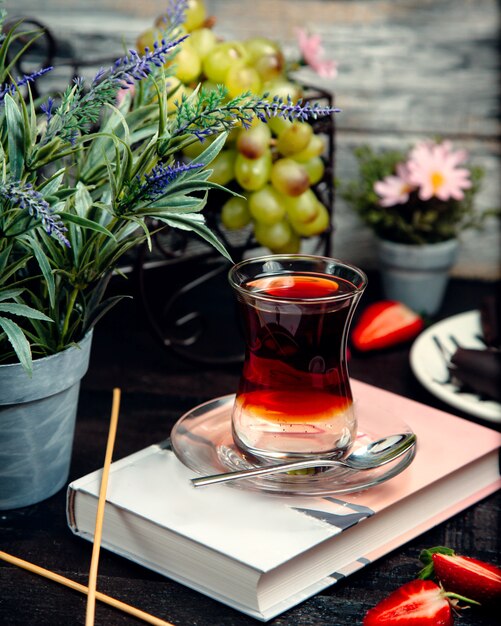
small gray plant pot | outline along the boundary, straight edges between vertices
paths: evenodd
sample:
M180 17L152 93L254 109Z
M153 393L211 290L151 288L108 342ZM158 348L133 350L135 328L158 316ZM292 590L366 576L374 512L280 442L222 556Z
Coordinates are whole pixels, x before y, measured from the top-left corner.
M46 499L62 488L68 478L80 386L80 382L88 369L92 339L91 330L79 344L53 355L33 361L33 375L30 379L20 364L0 365L0 510L14 509L34 504Z
M417 245L396 243L379 239L377 245L380 269L384 294L389 299L402 302L418 313L433 315L440 309L449 279L450 270L456 261L459 245L458 240L454 239L432 244Z

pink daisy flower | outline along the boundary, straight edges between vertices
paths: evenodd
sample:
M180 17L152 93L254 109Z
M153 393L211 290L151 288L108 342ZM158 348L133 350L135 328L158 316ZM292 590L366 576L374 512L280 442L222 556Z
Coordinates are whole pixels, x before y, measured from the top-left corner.
M313 34L309 35L303 28L297 28L296 32L299 48L302 56L306 64L310 66L318 75L328 78L333 78L337 76L337 65L335 61L323 59L324 50L321 44L322 43L321 36L317 34Z
M435 196L444 202L453 198L461 201L464 197L464 190L471 187L470 173L467 169L458 167L467 159L467 153L462 150L453 150L451 143L446 141L439 144L428 142L421 142L411 151L409 160L407 164L410 183L419 188L418 196L423 202Z
M384 207L389 207L407 202L409 198L409 195L413 188L409 182L406 164L401 163L396 166L396 176L387 176L381 181L377 181L374 185L374 190L380 197L379 204Z

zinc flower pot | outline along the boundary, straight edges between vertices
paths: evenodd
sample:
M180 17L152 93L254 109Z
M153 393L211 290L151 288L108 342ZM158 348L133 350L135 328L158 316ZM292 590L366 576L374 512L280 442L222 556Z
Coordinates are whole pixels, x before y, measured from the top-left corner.
M91 330L79 344L56 354L33 361L33 374L30 379L20 364L0 365L0 510L13 509L31 505L46 499L61 489L68 479L80 386L80 382L88 369L92 339Z
M449 279L450 270L456 261L459 245L458 239L451 239L443 242L428 244L405 244L377 239L377 249L383 289L385 295L388 299L400 301L416 312L431 315L436 314L440 308Z

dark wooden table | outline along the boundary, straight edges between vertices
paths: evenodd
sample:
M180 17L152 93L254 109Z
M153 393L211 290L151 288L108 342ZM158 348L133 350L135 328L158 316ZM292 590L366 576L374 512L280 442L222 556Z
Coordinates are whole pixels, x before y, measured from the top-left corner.
M122 402L114 458L119 458L165 438L180 415L198 403L235 390L240 368L238 363L216 366L187 360L160 345L148 328L141 308L129 300L121 303L96 329L90 368L82 386L70 480L103 466L113 387L122 388ZM499 564L500 544L501 496L498 492L270 622L271 626L350 626L360 623L365 612L390 591L415 577L420 567L418 557L422 548L446 544L461 553ZM252 626L258 622L200 594L103 550L100 559L98 589L180 626ZM65 489L46 501L23 509L0 513L0 549L50 569L83 584L87 583L91 552L90 544L72 535L67 526L65 515ZM85 598L77 593L0 561L0 623L6 626L75 625L85 623ZM353 377L489 426L493 425L463 414L445 405L423 389L414 377L409 364L409 344L382 352L352 356L350 370ZM483 297L500 286L489 283L452 280L443 307L436 319L476 308ZM232 325L231 306L217 299L209 300L193 292L201 307L208 307L224 330L220 335L210 331L211 338L220 341L211 348L216 353L238 353L238 331ZM186 279L181 265L152 276L153 292L160 301ZM456 624L484 626L499 624L499 616L484 610L466 610L456 620ZM119 625L141 623L131 617L98 603L95 624ZM360 306L380 296L378 276L371 276L369 288ZM200 262L189 269L196 276L204 265ZM224 280L218 287L227 296Z

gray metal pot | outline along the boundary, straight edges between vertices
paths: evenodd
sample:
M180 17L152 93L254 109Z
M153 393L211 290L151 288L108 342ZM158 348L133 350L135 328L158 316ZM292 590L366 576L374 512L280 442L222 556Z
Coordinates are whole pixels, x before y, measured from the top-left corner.
M30 379L20 364L0 365L0 510L12 509L30 505L48 498L62 488L68 478L72 449L80 383L88 368L92 338L91 330L77 347L72 347L54 355L35 360L33 364L33 375Z
M418 313L433 315L438 311L441 305L449 279L449 273L457 258L459 243L455 238L439 243L418 245L394 243L386 240L378 240L378 254L384 293L387 298L402 302Z

